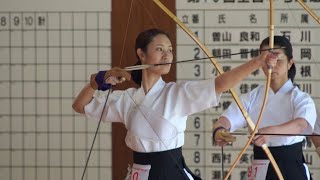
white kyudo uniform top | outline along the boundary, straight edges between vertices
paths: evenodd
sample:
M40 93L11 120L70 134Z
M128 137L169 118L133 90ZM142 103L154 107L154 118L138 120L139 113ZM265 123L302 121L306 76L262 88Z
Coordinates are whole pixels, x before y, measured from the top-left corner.
M304 118L308 122L308 126L302 134L312 134L313 129L316 119L316 111L314 102L308 94L301 91L296 87L292 83L289 79L278 91L276 94L270 89L268 98L266 104L265 110L259 125L259 129L265 127L283 124L291 120L298 118ZM256 123L260 112L263 100L265 89L265 85L261 85L263 86L259 86L250 92L240 97L247 111L252 120ZM228 108L222 115L229 119L231 126L230 131L234 131L240 128L246 127L247 123L238 107L234 102ZM300 142L304 139L304 136L272 136L267 144L270 147L276 146L291 145Z
M106 110L102 117L102 121L109 122L120 122L124 124L128 131L125 140L128 147L137 152L155 152L173 149L180 147L184 144L184 132L186 128L186 124L187 116L194 113L202 111L211 107L216 106L220 98L215 92L215 84L213 79L198 81L188 81L177 83L171 82L166 84L161 77L146 95L141 87L139 89L131 88L124 91L116 91L111 93L107 102ZM85 113L88 119L99 120L101 115L104 104L106 100L106 93L102 95L95 94L91 102L85 108Z

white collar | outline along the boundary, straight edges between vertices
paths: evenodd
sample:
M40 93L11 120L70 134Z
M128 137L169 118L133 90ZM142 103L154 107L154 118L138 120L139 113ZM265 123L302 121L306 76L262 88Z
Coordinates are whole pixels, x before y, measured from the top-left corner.
M138 89L136 95L135 94L135 99L138 104L142 103L145 97L148 97L148 103L150 99L152 103L153 100L151 99L154 99L158 97L160 91L162 91L165 86L165 80L164 82L161 76L157 81L151 88L147 94L146 95L142 86Z
M289 92L290 91L295 87L290 79L286 82L286 83L282 85L282 87L277 91L280 93L284 93L282 94Z

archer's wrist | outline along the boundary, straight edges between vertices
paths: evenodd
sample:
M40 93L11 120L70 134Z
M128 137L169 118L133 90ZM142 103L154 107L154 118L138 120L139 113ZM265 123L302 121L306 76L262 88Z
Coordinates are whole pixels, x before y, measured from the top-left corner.
M259 68L265 65L266 63L265 58L264 58L260 56L257 56L252 59L254 66L254 67Z
M98 85L95 80L97 74L92 74L90 77L90 86L93 90L97 90L98 89Z
M216 136L217 132L221 130L223 130L227 129L222 126L219 126L213 129L212 137L215 142L216 140Z

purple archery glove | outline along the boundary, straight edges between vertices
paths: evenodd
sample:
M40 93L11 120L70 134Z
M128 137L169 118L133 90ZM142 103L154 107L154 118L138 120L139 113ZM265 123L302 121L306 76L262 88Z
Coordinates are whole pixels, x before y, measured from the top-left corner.
M111 88L113 86L110 84L105 83L105 75L107 71L100 71L96 74L95 79L95 81L97 85L97 89L103 91L105 91Z

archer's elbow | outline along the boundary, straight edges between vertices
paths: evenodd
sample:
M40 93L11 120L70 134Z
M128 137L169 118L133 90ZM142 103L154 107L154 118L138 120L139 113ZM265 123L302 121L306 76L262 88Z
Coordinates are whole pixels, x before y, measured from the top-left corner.
M219 76L215 78L215 91L217 94L222 93L228 90L230 88L224 86L227 84L224 82L223 83L223 78L222 78Z
M78 113L83 114L85 113L84 108L85 107L79 104L79 103L75 101L74 103L73 101L72 107L74 111Z
M299 119L297 125L297 126L299 133L305 132L304 131L306 128L307 130L308 124L307 120L303 119Z

